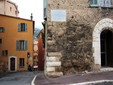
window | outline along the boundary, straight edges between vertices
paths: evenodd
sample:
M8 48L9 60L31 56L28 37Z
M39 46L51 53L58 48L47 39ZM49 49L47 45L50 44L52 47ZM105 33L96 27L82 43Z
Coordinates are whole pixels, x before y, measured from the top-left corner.
M16 49L19 50L27 50L27 40L17 40L16 43Z
M0 39L0 44L2 44L2 39Z
M90 0L90 6L91 6L94 7L92 6L103 7L113 7L113 0Z
M24 58L20 58L19 61L20 63L19 65L22 69L24 66Z
M19 23L18 26L18 32L26 32L27 30L27 24L25 23Z
M5 28L4 27L0 27L0 32L5 32Z
M44 16L43 14L45 20L47 17L47 12L46 14L47 10L47 0L44 0L43 3L44 9L43 10L44 12Z
M12 11L12 7L10 7L10 11Z
M98 6L98 0L90 0L90 6Z
M2 52L2 56L7 56L8 54L8 50L3 50Z

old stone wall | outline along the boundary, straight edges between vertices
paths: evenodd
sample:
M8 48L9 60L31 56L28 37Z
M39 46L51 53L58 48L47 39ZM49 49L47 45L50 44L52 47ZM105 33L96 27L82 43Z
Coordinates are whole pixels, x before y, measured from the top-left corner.
M50 46L48 44L47 49L47 51L50 52L61 52L62 54L61 62L62 62L62 70L64 74L80 72L87 70L89 71L93 69L94 65L93 51L92 44L92 34L95 26L101 19L106 18L113 18L112 13L113 15L113 12L111 8L110 8L90 7L89 4L89 0L48 0L47 5L48 10L47 13L47 39L48 41L51 40L56 42ZM53 9L65 9L66 11L66 22L52 22L51 19L51 10L55 10Z

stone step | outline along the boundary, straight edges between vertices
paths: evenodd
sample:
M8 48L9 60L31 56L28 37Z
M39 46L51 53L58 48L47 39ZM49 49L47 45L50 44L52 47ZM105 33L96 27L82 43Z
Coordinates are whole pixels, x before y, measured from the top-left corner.
M49 77L58 77L63 76L63 72L48 72L47 75Z
M55 43L55 40L48 40L47 42L47 46L48 45L50 46L55 45L56 41Z
M56 60L56 62L60 60L60 57L46 57L46 61L49 62L55 62Z
M55 67L47 67L46 71L49 72L55 72Z
M62 54L59 52L48 52L48 56L49 56L52 57L50 56L58 57L62 57Z
M57 62L46 62L46 66L48 67L52 67L61 66L61 62L59 61Z

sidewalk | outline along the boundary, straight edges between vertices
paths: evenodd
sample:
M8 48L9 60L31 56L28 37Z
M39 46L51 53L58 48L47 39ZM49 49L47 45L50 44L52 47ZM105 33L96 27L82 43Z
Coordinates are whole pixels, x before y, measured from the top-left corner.
M77 83L90 82L94 81L98 81L105 80L103 81L108 80L112 80L112 81L107 84L92 84L95 85L113 85L113 75L113 71L108 71L106 72L101 72L95 73L83 74L75 75L77 74L73 75L67 75L62 77L56 78L46 78L43 73L41 75L37 75L37 76L34 83L36 84L34 85L72 85L70 84L74 85L77 85ZM79 85L81 85L80 83ZM84 85L86 85L85 83ZM91 83L90 85L92 85Z

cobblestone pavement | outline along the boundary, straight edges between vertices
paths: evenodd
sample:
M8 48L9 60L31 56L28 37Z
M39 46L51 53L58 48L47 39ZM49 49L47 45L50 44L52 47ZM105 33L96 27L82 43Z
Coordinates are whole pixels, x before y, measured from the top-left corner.
M103 72L93 73L85 74L71 75L67 75L62 77L56 78L47 78L43 75L45 74L37 75L35 82L35 85L66 85L79 83L88 82L94 81L105 80L113 80L113 71L106 71L108 72ZM92 85L113 85L113 82L109 82L111 83L107 83L101 84L102 83L98 84L100 83L96 84L89 84Z
M31 85L31 81L33 80L34 76L38 74L38 72L31 72L26 71L22 72L17 72L7 73L3 73L1 74L0 72L0 85Z

